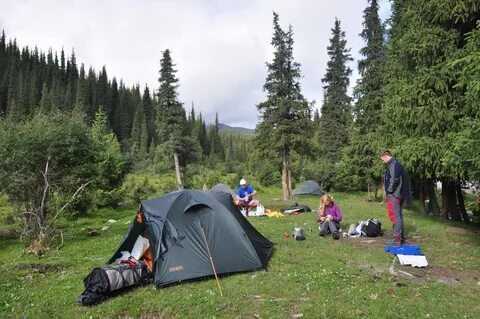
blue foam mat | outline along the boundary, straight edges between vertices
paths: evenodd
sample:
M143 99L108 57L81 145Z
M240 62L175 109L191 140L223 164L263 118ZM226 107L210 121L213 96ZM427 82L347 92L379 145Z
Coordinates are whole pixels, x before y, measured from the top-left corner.
M416 245L403 245L399 246L386 246L384 247L384 251L393 255L399 255L397 254L406 255L424 255L421 251L420 246Z

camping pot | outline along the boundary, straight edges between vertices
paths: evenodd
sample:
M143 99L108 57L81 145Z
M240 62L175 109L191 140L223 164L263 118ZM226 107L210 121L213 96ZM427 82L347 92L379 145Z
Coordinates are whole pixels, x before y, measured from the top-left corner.
M294 229L292 233L292 238L293 236L295 240L305 240L305 233L303 229L303 228L298 227L294 227Z

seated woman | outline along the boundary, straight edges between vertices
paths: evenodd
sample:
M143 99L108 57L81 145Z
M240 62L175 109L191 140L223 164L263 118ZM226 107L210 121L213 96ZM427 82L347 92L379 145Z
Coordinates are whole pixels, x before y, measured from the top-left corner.
M319 235L324 236L331 233L333 239L339 239L340 237L339 230L341 221L343 216L341 211L337 204L333 200L331 196L327 194L320 197L320 206L318 212L317 221L319 224Z
M256 192L251 185L247 183L247 182L243 177L240 181L240 185L237 190L236 193L235 203L237 206L241 208L245 208L246 212L246 216L248 216L248 213L250 208L254 208L258 205L258 201L253 199L253 197L256 193Z

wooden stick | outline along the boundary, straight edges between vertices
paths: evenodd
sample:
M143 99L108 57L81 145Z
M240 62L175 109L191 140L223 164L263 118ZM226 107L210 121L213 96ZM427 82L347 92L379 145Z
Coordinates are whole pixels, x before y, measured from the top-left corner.
M202 226L201 228L203 236L207 248L207 252L208 252L212 268L214 273L218 288L220 292L220 294L223 298L223 294L219 279L214 265L213 261L208 244L205 233Z

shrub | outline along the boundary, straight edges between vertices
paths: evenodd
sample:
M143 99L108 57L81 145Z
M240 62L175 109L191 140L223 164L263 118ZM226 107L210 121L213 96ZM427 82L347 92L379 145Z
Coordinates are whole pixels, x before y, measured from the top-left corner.
M7 120L0 120L0 181L0 191L6 194L12 203L16 205L24 215L27 237L30 240L42 239L43 242L48 237L46 233L49 228L49 213L58 209L50 204L66 205L64 201L56 202L51 201L55 193L57 198L70 198L79 188L83 184L88 183L95 178L95 158L91 140L88 133L88 129L81 119L69 115L52 113L48 115L42 114L35 115L32 119L17 123Z
M160 196L168 192L176 190L176 180L174 174L154 175L137 173L135 174L128 174L120 190L124 205L131 206L137 206L142 200L149 199Z

